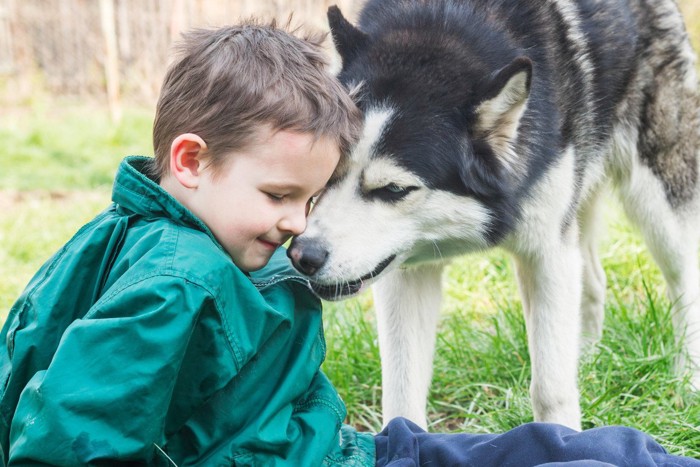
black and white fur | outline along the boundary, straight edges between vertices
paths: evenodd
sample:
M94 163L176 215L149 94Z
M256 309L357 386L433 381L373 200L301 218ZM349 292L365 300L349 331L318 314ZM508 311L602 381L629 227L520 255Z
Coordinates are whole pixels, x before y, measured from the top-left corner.
M700 389L700 276L698 268L698 241L700 233L700 107L694 55L674 0L370 0L361 12L358 28L349 23L334 6L328 12L332 35L343 64L339 77L356 96L365 117L363 135L311 214L306 231L293 242L288 252L298 269L310 276L315 292L329 300L356 294L373 281L382 364L384 421L400 415L426 426L425 404L431 377L435 337L441 301L441 276L444 265L456 255L500 245L514 256L526 322L532 366L531 397L535 419L581 428L577 374L581 338L597 340L602 332L606 278L596 251L596 231L601 194L607 185L614 186L631 221L639 227L668 284L676 331L686 351L679 359L679 370L691 372L691 384Z

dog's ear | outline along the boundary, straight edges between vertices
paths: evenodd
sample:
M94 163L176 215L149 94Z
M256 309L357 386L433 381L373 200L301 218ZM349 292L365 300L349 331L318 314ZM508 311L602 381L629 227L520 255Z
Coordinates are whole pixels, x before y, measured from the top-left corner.
M481 92L481 101L476 108L476 120L474 128L474 136L487 142L507 170L517 174L522 163L514 152L512 144L516 137L519 124L526 107L529 95L532 75L532 61L525 56L516 58L513 62L494 73L492 78L486 83Z
M336 5L329 7L327 14L331 33L336 49L342 60L343 65L347 65L368 42L368 36L364 33L352 25L342 14L339 8Z

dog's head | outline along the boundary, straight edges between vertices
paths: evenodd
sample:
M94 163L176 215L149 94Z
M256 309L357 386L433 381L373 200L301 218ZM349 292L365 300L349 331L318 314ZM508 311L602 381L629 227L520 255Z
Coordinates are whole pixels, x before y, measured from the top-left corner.
M492 244L513 220L506 198L522 169L513 144L528 99L532 66L529 59L517 56L505 66L492 70L489 64L452 38L401 29L371 36L352 26L334 6L328 12L332 35L343 64L339 78L353 93L364 115L363 133L346 161L342 163L310 215L306 231L291 243L288 254L296 268L310 277L314 290L324 299L338 299L358 293L383 273L402 264L439 260Z

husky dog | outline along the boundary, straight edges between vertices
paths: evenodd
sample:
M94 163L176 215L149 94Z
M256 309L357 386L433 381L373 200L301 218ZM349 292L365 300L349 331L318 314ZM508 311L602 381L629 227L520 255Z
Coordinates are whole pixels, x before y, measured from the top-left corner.
M700 277L697 258L700 229L700 101L693 53L675 0L368 0L355 27L333 6L328 11L331 33L343 64L338 78L354 92L364 115L363 134L311 213L306 231L294 240L287 252L297 268L309 276L316 294L331 301L356 294L373 282L383 377L383 420L402 415L424 426L441 294L441 271L454 255L499 246L513 254L526 323L532 368L531 395L534 419L581 429L577 373L580 342L601 337L606 279L595 247L601 193L606 185L614 185L628 217L640 230L666 280L674 309L675 330L686 351L679 359L679 370L689 370L692 384L700 388Z

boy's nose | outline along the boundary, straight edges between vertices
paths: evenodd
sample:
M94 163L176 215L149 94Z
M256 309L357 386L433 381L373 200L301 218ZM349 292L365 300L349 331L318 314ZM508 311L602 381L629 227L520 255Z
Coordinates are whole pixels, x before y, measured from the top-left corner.
M292 234L293 235L299 235L305 230L306 226L306 208L302 209L295 209L287 214L279 223L279 229Z

